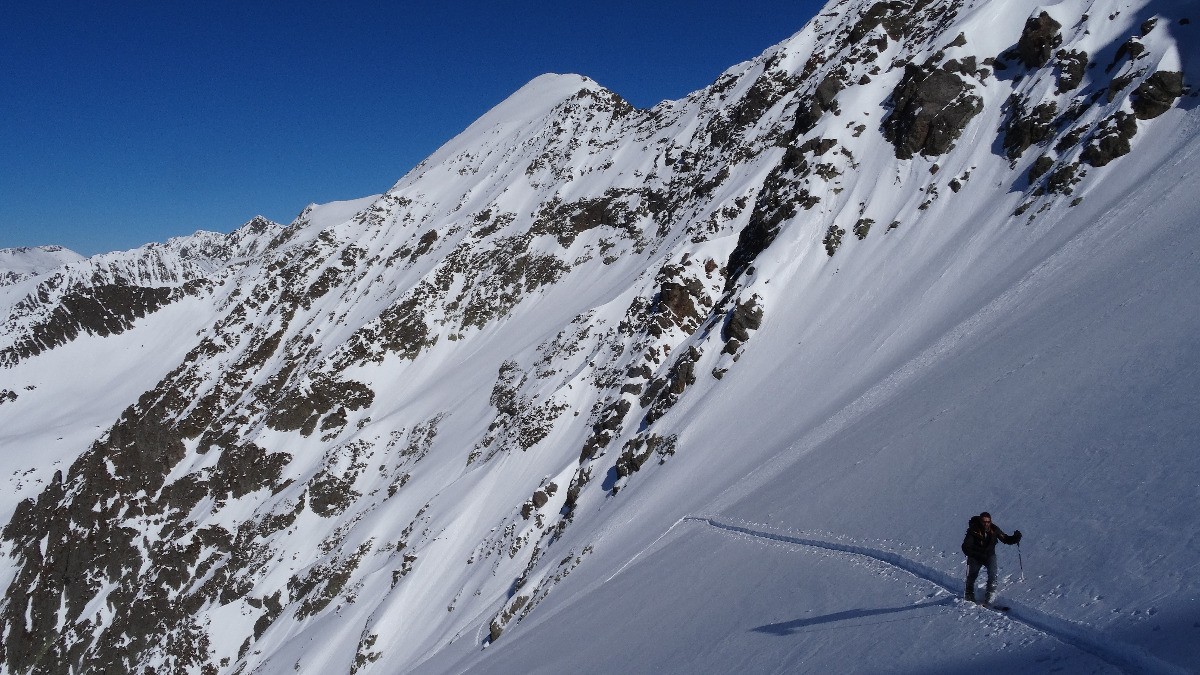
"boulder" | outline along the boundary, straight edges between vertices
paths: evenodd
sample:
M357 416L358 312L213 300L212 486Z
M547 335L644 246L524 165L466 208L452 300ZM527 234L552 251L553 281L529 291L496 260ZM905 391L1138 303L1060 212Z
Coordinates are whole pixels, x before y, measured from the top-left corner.
M1017 54L1020 61L1028 68L1039 68L1047 64L1057 48L1062 44L1061 25L1047 13L1043 11L1038 16L1028 18L1017 45Z

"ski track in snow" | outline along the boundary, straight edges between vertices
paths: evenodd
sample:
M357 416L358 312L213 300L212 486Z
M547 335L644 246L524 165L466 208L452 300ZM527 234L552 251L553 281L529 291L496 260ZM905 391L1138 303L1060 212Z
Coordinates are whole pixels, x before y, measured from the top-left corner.
M1113 640L1088 626L1050 615L1025 605L1010 602L1010 610L996 616L1005 617L1090 654L1126 672L1186 674L1187 670L1162 660L1138 646ZM895 552L854 543L816 538L774 530L768 525L708 515L688 515L679 519L667 532L684 523L698 523L729 533L862 556L880 562L934 584L956 597L963 582L961 577L905 557Z

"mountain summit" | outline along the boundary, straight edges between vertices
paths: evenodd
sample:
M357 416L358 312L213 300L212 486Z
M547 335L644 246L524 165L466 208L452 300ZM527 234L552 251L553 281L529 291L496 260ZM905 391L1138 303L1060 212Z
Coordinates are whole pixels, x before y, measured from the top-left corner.
M5 673L654 672L956 670L971 662L1006 670L1195 671L1196 540L1186 532L1200 482L1194 439L1200 435L1197 179L1200 139L1196 84L1200 11L1184 0L1066 0L1050 5L979 0L838 0L796 34L687 97L641 110L582 75L543 75L513 94L380 195L307 208L286 227L257 217L230 235L202 233L121 253L23 267L0 285L0 463L8 482L0 501L0 659ZM984 509L1025 534L1022 551L1002 550L1004 616L963 604L961 537L968 518Z

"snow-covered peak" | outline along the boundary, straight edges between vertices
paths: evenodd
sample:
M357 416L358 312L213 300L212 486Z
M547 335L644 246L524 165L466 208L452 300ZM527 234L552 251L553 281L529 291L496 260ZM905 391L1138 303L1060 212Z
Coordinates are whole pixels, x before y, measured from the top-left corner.
M77 262L84 259L82 255L60 246L52 245L48 246L26 247L0 249L0 285L9 285L30 277L39 275L69 263Z
M596 98L619 98L588 77L571 74L546 74L535 78L488 111L459 134L446 143L415 168L389 192L395 192L414 177L422 175L428 170L446 166L468 154L474 157L518 143L526 135L552 128L548 121L567 102L591 94Z
M311 227L321 230L346 222L369 207L382 196L378 194L355 199L330 202L323 204L312 203L305 207L293 222L291 226Z
M499 125L516 122L521 123L539 119L567 99L577 96L582 91L600 92L606 90L595 81L585 76L574 74L556 74L550 73L536 77L491 109L468 127L467 131L493 128Z

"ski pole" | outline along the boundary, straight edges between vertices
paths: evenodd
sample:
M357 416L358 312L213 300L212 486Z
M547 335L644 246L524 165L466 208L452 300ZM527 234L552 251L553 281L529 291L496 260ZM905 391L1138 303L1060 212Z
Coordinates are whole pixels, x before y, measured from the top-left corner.
M1020 568L1020 579L1022 582L1024 578L1023 565L1023 559L1021 554L1021 550L1019 542L1017 544L1018 548L1018 552Z

